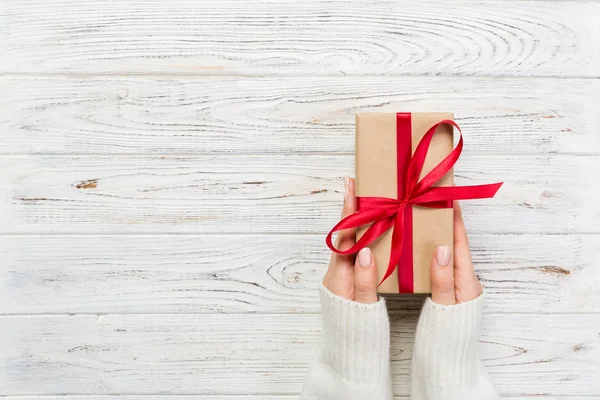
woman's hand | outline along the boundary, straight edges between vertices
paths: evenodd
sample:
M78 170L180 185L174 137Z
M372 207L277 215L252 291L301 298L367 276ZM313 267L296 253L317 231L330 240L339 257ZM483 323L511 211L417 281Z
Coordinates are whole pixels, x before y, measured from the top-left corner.
M431 273L432 299L435 303L445 305L450 305L467 302L476 298L482 293L482 286L474 271L466 232L462 217L461 208L456 200L454 203L454 256L452 260L450 249L445 246L437 249L431 263Z
M364 248L356 255L343 255L332 253L330 264L327 272L323 280L323 285L334 294L347 299L362 303L374 303L379 300L376 292L377 284L377 272L374 259L369 248ZM357 205L355 193L355 183L354 179L346 177L344 203L342 213L342 219L356 212ZM355 244L356 229L347 229L339 232L337 236L336 247L340 249L346 249Z

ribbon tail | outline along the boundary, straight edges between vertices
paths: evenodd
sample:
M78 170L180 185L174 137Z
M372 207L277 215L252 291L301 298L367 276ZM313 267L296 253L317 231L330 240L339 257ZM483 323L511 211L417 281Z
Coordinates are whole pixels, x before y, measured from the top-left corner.
M502 185L503 181L499 183L468 186L454 186L434 187L430 188L424 193L413 198L411 202L419 205L436 207L436 203L453 200L463 200L474 199L493 198Z
M384 219L379 220L372 224L356 243L353 247L355 249L354 253L365 247L369 244L375 240L392 227L393 223L393 217L389 217Z
M378 287L388 278L392 275L396 268L398 264L401 257L403 247L404 231L404 211L406 206L402 206L398 211L395 217L395 221L392 234L392 238L390 258L387 269L383 277L379 283Z
M331 229L326 238L326 245L334 252L340 254L350 254L358 251L367 245L392 226L383 224L394 211L393 210L379 209L370 209L372 210L363 211L350 215L339 222ZM348 249L342 250L336 248L333 243L332 238L333 234L342 230L350 229L354 229L365 224L373 223L358 242Z

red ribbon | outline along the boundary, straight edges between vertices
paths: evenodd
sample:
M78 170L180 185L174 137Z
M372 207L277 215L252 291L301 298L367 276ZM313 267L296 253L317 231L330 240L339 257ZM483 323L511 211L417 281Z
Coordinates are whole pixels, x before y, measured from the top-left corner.
M413 292L412 263L412 249L403 250L406 233L412 233L412 205L434 208L451 208L453 200L492 198L501 187L502 183L468 186L454 186L434 187L433 185L451 170L461 154L463 146L463 139L460 127L453 120L442 120L431 127L419 142L412 157L410 155L411 145L401 146L401 138L412 137L410 113L397 113L398 182L398 198L372 197L358 197L358 211L337 223L326 237L326 243L331 250L339 254L352 254L365 247L391 228L393 229L390 259L386 272L380 283L384 282L394 271L400 262L399 280L401 292ZM460 137L458 144L446 157L421 180L419 178L432 138L439 126L444 124L451 125L459 131ZM365 224L372 224L354 246L344 250L337 249L332 242L333 233L347 229L354 229Z

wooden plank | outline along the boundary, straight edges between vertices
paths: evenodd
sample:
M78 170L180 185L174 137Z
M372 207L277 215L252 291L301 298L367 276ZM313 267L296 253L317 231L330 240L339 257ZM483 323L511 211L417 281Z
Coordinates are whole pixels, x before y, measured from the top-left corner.
M1 233L113 233L117 232L204 233L325 233L338 221L343 189L343 175L353 175L353 156L291 155L287 156L162 156L158 157L132 156L128 157L106 156L73 157L63 156L6 156L0 159L0 206L4 211L0 216ZM495 156L468 153L463 155L456 168L457 184L506 181L496 199L464 202L465 216L472 233L598 233L600 228L600 211L594 196L600 184L599 156L549 156L527 157Z
M3 133L0 152L6 154L50 153L55 154L145 154L284 153L313 152L350 154L354 152L354 114L360 111L377 112L407 110L453 111L464 129L468 152L548 154L600 154L600 118L597 111L600 106L600 82L586 79L395 77L333 77L256 79L244 78L213 78L99 77L75 78L55 76L51 77L6 77L0 80L0 129Z
M597 45L600 29L596 21L600 6L597 2L507 1L472 2L468 0L448 2L443 0L398 2L391 0L366 3L360 0L337 2L307 1L300 3L290 0L274 2L263 0L214 1L176 0L167 3L130 0L115 2L109 0L95 1L62 0L51 2L12 0L3 2L3 29L0 34L0 73L168 73L241 75L292 74L352 75L357 74L499 75L598 76L600 64L600 50Z
M3 392L8 395L28 394L102 394L106 393L139 394L255 395L276 393L292 395L299 392L320 331L320 315L248 315L216 314L194 315L131 315L1 317L0 322L0 339L5 345L0 357L4 369L2 377ZM600 355L600 314L566 315L518 315L488 315L483 328L482 347L484 362L501 392L507 395L547 394L552 395L598 395L600 391L598 359ZM392 364L395 394L408 395L408 376L416 315L392 315Z
M319 313L320 309L316 289L328 265L329 255L321 236L275 235L257 236L188 235L80 236L65 235L27 236L0 236L0 258L4 264L0 271L0 314L79 313L230 313L249 312L278 313ZM599 235L471 235L470 240L474 262L488 294L487 312L574 313L600 311L600 266L597 260L600 253ZM389 310L419 310L423 296L399 296L389 299Z

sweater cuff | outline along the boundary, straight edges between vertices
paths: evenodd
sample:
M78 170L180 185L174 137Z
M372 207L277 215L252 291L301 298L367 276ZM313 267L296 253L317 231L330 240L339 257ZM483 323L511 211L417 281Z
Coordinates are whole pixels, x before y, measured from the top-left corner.
M483 293L477 298L457 305L437 305L430 297L426 300L418 323L413 351L413 376L425 379L428 386L446 392L451 392L455 389L462 388L471 388L479 386L479 380L483 377L478 348L481 322L485 297Z
M377 303L369 304L364 304L345 299L332 293L321 284L320 289L320 296L323 312L323 332L320 355L321 361L337 372L342 378L352 382L369 384L386 380L389 374L390 340L390 334L389 321L384 299L380 297Z

